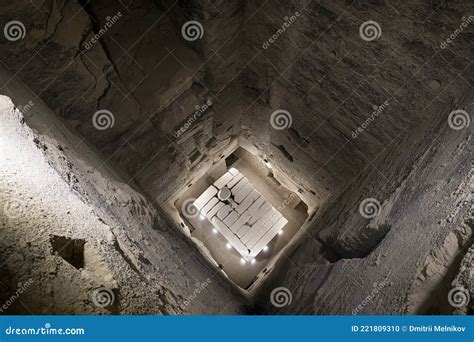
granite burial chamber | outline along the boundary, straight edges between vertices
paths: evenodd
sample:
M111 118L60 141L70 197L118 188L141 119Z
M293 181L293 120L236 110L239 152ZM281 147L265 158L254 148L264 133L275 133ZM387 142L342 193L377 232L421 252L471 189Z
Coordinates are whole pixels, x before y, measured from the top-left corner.
M43 0L0 1L0 20L4 29L0 41L0 313L15 314L408 314L472 314L473 279L472 200L473 181L472 116L474 110L473 35L474 7L470 2L414 1L391 4L381 1L213 1L123 0L119 1ZM209 188L213 195L201 197Z

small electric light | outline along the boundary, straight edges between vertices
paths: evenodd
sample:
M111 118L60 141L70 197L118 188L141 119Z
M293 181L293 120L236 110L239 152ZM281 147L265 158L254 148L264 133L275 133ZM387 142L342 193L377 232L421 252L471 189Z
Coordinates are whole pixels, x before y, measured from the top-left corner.
M269 248L267 245L263 247L263 251L266 252L267 252Z
M241 258L240 260L240 264L243 265L247 264L246 263L245 259Z
M280 230L278 233L278 235L282 235L283 234L283 230Z
M251 260L251 264L255 264L256 263L256 259L255 258Z
M199 218L201 221L205 219L204 215L201 214L199 217Z
M217 234L218 233L217 229L213 228L212 232L213 234Z
M229 251L232 247L233 246L229 243L228 244L227 242L226 247Z

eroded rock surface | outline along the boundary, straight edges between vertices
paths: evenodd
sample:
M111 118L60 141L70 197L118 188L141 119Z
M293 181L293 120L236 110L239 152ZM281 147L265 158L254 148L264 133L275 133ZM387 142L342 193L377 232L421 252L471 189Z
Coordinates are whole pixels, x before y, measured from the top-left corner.
M452 313L445 300L450 286L467 286L472 272L471 242L472 176L472 123L457 131L448 126L448 115L454 110L465 110L472 120L474 94L472 24L446 46L439 46L474 13L472 4L464 1L355 2L339 1L194 1L144 0L87 2L74 0L4 1L0 1L0 22L21 21L26 29L24 40L0 39L0 94L8 96L22 113L15 111L7 98L2 97L2 198L3 275L10 279L3 294L34 280L25 302L29 307L65 313L142 313L180 314L185 313L244 313L249 300L207 260L166 211L183 191L241 145L271 167L273 179L299 195L309 209L310 218L280 258L252 290L253 312L324 314ZM113 307L102 309L90 303L91 292L101 286L109 288L117 299ZM291 304L278 311L271 303L269 294L277 287L286 287L292 294ZM371 42L361 38L360 28L365 21L377 21L381 35ZM191 20L198 21L203 30L201 39L186 39L181 28ZM360 204L368 198L380 203L376 217L367 218L360 214ZM271 118L276 110L287 112L292 124L278 130ZM95 113L106 110L110 115L107 129L97 128ZM66 254L56 249L62 240L79 241ZM13 207L15 219L5 209L11 201L20 205ZM470 313L469 303L455 312ZM18 159L9 139L17 141ZM201 294L189 304L197 288Z

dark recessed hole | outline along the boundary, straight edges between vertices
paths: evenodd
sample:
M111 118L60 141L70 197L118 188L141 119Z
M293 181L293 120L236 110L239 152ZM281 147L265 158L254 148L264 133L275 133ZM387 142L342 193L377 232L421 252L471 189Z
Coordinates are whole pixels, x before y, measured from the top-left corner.
M176 148L172 145L169 145L167 149L168 153L173 154L176 152Z
M300 135L298 131L297 132L293 127L289 128L290 138L298 145L304 148L308 147L309 143L310 142Z
M295 206L295 210L296 209L301 212L307 213L308 211L308 206L303 201L299 201L299 203Z
M274 176L273 172L270 171L267 176L268 176L268 177L275 185L280 186L281 186L281 184Z
M213 136L212 138L208 140L205 146L207 146L205 147L209 149L212 148L214 146L216 146L217 142L215 138Z
M50 239L51 244L53 253L58 255L66 261L77 269L80 269L84 267L84 248L85 240L81 239L73 239L61 236L53 235Z
M196 150L190 155L190 157L189 158L191 163L193 163L197 161L201 155L200 151Z
M295 161L294 160L293 156L289 153L283 145L274 145L275 147L279 149L286 158L291 162Z
M225 160L225 161L227 168L231 167L239 158L234 154L233 153L229 155Z

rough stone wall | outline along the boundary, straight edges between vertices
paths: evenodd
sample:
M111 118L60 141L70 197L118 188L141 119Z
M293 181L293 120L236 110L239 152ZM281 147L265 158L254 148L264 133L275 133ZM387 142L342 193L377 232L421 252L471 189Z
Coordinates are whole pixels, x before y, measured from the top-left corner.
M473 272L472 273L474 263L473 259L474 247L471 245L467 251L463 256L459 268L455 277L451 284L455 289L462 289L462 298L466 298L470 299L472 294L474 285ZM461 302L459 306L455 311L456 314L472 314L474 310L474 304L470 300L461 299ZM474 223L472 218L474 215L471 215L471 218L467 221L465 226L469 227L471 233L474 226ZM466 297L465 290L470 295Z
M32 88L34 92L90 142L99 148L108 164L116 163L144 188L153 190L152 195L160 202L167 200L172 192L193 180L189 169L197 163L212 164L214 157L230 146L238 129L234 106L240 94L230 84L238 59L235 47L228 42L224 48L218 39L213 39L212 23L217 20L219 28L223 21L232 19L232 13L213 14L211 9L198 8L200 16L208 17L210 29L206 29L207 40L199 46L184 39L179 28L174 27L171 8L145 0L130 1L126 7L117 2L92 2L83 9L76 0L46 1L35 7L28 0L2 5L1 20L6 22L14 18L23 22L27 31L26 38L17 42L1 41L2 63ZM205 110L191 126L197 135L177 135L177 131L194 116L197 110L209 101L213 103L212 110ZM105 109L113 114L113 126L101 131L94 126L94 113ZM158 172L165 176L161 180L151 179L149 174ZM227 52L236 54L235 59L227 58ZM196 144L189 148L183 147L183 139L189 145ZM223 64L223 60L233 64L233 68ZM212 95L208 87L217 90Z
M461 18L469 14L473 6L463 1L435 3L419 1L399 4L395 7L381 2L259 1L183 2L135 0L128 3L126 8L115 2L94 2L82 9L77 1L45 1L37 9L27 0L2 5L1 19L21 18L27 28L27 38L14 44L2 40L2 62L20 77L61 116L65 118L105 154L106 159L118 163L145 188L150 188L159 202L169 198L171 192L194 180L190 170L196 159L206 168L222 150L229 150L237 135L245 138L276 166L276 178L291 174L290 187L298 192L312 208L322 205L332 194L336 194L404 130L417 132L426 130L433 110L439 112L444 103L463 94L472 82L472 67L469 63L472 47L468 42L469 30L445 50L438 47L460 24ZM193 131L205 138L189 139L197 148L186 149L174 137L174 132L210 98L214 101L213 110L205 114L206 123ZM290 129L280 131L270 128L270 115L276 108L290 111L293 123ZM377 20L383 32L378 40L369 42L359 37L359 25L366 20ZM92 123L93 114L100 109L110 110L115 116L115 125L104 131L96 130ZM200 20L204 30L202 39L188 42L181 34L182 25L189 20ZM388 105L380 116L360 135L354 138L352 133L373 113L373 106L381 106L386 100ZM163 183L150 179L152 170L164 172ZM459 73L463 73L464 83L452 83ZM97 42L91 41L95 34L101 36ZM154 158L153 164L141 165ZM167 168L173 162L177 167Z
M459 267L459 259L466 252L472 229L459 229L472 219L473 150L472 146L472 126L456 132L448 126L447 118L451 108L462 108L471 112L474 104L472 92L461 102L454 103L442 116L446 120L440 120L416 145L405 136L401 136L392 143L399 147L380 156L372 167L368 166L350 183L342 194L331 201L314 220L306 235L292 246L287 254L288 258L279 261L264 288L257 297L262 310L277 310L268 303L271 290L282 285L291 291L293 298L292 304L280 310L279 313L323 314L388 314L440 312L449 312L447 306L431 311L430 302L435 305L445 305L443 301L437 303L437 298L448 298L444 274L456 274ZM374 218L364 218L360 212L360 205L365 198L375 198L381 203ZM443 275L433 283L431 277L434 272ZM440 293L435 291L439 284L443 288ZM472 264L467 267L472 270Z
M221 93L228 87L233 87L233 81L237 79L242 69L242 46L245 42L245 38L242 33L243 27L243 15L245 7L245 2L236 0L210 1L203 0L181 1L174 6L172 0L155 1L163 8L171 8L173 14L172 19L178 32L187 21L198 20L203 26L203 38L189 45L199 52L205 63L201 64L205 74L204 78L206 86L213 91L216 97L222 99ZM233 97L242 90L234 89Z
M1 89L9 91L17 106L42 100L104 155L90 163L100 174L80 162L87 153L74 148L88 145L74 137L73 149L61 151L43 135L37 141L46 157L82 199L107 212L103 215L119 222L114 225L131 227L125 231L110 229L118 236L106 251L126 250L123 265L132 269L162 267L164 286L177 297L164 312L173 312L190 294L188 272L196 272L194 279L213 271L193 255L197 251L168 230L164 216L130 188L135 182L160 204L201 175L211 165L227 155L238 140L274 167L276 178L300 195L311 208L320 207L307 230L272 272L271 280L257 296L257 305L268 310L268 294L274 286L286 286L292 291L294 304L281 312L316 313L350 313L368 298L376 282L383 285L382 291L357 313L384 313L413 312L427 308L417 289L427 286L434 291L443 280L429 276L434 261L452 273L459 253L454 246L470 241L467 230L459 237L470 199L465 192L471 176L472 131L453 132L445 124L450 111L464 106L472 112L472 95L465 96L473 85L471 28L444 50L438 47L460 24L462 17L472 13L472 4L464 1L402 1L394 7L385 2L309 1L180 1L169 10L174 1L130 1L126 11L113 0L106 5L94 1L84 10L75 0L45 1L36 10L28 0L1 1L0 21L17 18L27 26L26 38L15 43L0 40L1 63L16 74L8 77ZM204 38L193 43L181 38L180 28L187 20L199 20L204 26ZM358 214L359 202L370 196L381 201L381 214L369 222ZM381 24L382 36L371 43L359 38L359 25L369 19ZM270 123L271 113L279 108L289 111L293 122L290 129L274 130ZM105 131L94 128L92 115L101 108L113 112L115 124ZM203 299L208 306L227 301L229 284L212 282L217 295ZM8 87L19 77L36 93L20 97ZM375 110L387 101L382 113L359 134L353 134ZM296 19L272 43L268 40L298 11ZM99 33L118 12L123 15L103 34ZM234 304L242 299L231 295L229 311L241 312ZM51 127L36 120L37 130L45 135ZM213 103L200 115L195 112L209 102ZM94 34L101 34L100 40L91 44ZM466 278L461 268L459 282Z
M176 229L168 225L145 197L134 189L135 185L124 182L119 172L106 166L95 150L77 136L41 101L35 99L31 106L24 107L34 96L29 89L14 78L3 90L23 112L15 109L9 98L2 96L0 185L2 227L0 231L2 244L1 262L2 302L14 294L18 287L28 284L28 297L22 297L10 307L11 313L67 313L176 314L243 313L244 298L222 275L217 273ZM115 299L113 304L102 309L94 305L94 291L104 286L114 292ZM10 79L12 75L2 71L0 79L4 81Z
M38 98L46 99L48 105L60 115L65 118L81 133L94 142L101 143L112 141L126 131L130 125L139 115L139 106L136 100L130 96L124 97L129 91L100 43L90 44L90 48L86 50L85 46L93 36L92 26L88 15L81 7L77 1L44 1L37 8L28 0L13 2L2 1L2 22L7 22L14 18L24 23L27 33L25 39L14 43L2 38L2 61L4 65L27 84L35 93ZM104 108L116 114L114 128L103 133L94 128L92 118L95 111ZM128 113L122 116L117 113Z
M250 102L242 120L243 134L285 173L291 175L313 205L321 204L332 194L337 194L369 163L373 162L399 134L407 130L419 135L429 127L434 113L439 113L447 103L459 98L473 83L472 63L473 47L468 38L472 28L468 26L449 48L440 49L440 45L473 11L472 5L462 1L447 2L413 1L398 3L395 7L383 1L356 2L340 1L247 1L246 14L246 54L247 68L243 75L243 85ZM287 110L291 115L293 123L290 129L278 131L270 127L270 114L277 109ZM378 40L366 41L359 36L359 25L368 20L375 20L381 26L381 36ZM354 138L353 133L374 111L373 106L382 106L386 100L389 104L365 130ZM285 149L291 157L285 156Z

